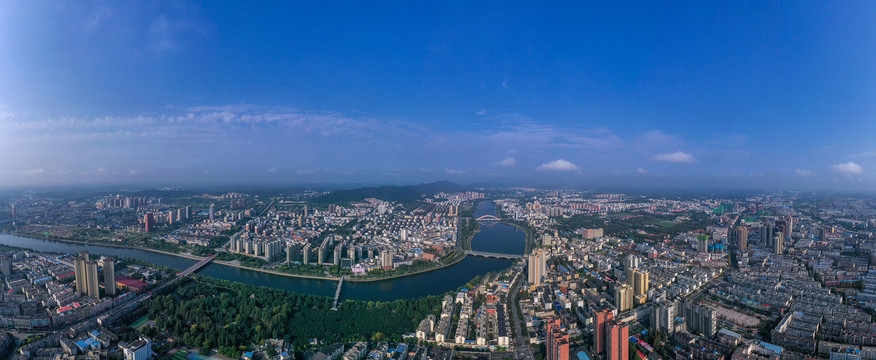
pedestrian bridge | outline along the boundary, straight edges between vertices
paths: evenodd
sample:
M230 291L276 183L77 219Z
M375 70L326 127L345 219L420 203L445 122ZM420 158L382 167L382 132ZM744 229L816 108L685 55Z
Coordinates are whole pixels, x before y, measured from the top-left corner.
M474 251L470 250L466 250L464 254L468 255L484 257L492 258L507 259L519 259L523 257L523 255L519 254L496 253L490 252Z

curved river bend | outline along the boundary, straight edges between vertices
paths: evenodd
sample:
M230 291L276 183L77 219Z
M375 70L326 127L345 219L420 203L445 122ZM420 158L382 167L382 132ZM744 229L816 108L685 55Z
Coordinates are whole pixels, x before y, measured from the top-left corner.
M368 282L344 282L341 298L370 301L386 301L419 297L440 294L463 285L475 276L508 268L514 262L507 260L468 256L458 263L441 269L404 277ZM32 249L38 251L62 253L75 253L85 250L95 253L119 257L130 257L176 269L185 269L197 261L187 258L135 249L118 248L96 245L85 245L28 238L6 234L0 234L0 244ZM202 275L260 286L264 286L296 292L325 296L334 296L337 281L289 277L233 267L212 262L198 272ZM472 238L472 249L479 251L523 254L525 247L525 234L511 226L499 223L481 224L480 231ZM490 201L482 201L475 210L475 217L491 214L495 215L495 208Z

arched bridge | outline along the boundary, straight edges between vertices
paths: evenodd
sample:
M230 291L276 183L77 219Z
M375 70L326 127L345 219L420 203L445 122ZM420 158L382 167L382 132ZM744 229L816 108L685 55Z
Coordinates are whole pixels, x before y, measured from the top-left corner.
M500 221L500 219L493 215L484 215L482 216L477 218L476 220L479 221Z
M474 251L470 250L466 250L465 253L467 255L496 258L505 259L518 259L523 257L523 255L519 254L494 253L490 252Z

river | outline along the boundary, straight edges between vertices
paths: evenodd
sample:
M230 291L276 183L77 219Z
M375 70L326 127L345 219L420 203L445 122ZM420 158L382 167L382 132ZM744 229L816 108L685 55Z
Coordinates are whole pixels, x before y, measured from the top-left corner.
M403 277L371 282L344 282L340 298L370 301L386 301L419 297L440 294L463 285L477 275L502 270L511 266L513 262L509 260L468 256L460 262L441 269ZM0 244L32 249L38 251L62 253L77 253L84 250L97 254L109 255L121 258L130 257L176 269L185 269L197 261L187 258L135 249L119 248L96 245L86 245L28 238L7 234L0 234ZM333 296L337 285L337 281L289 277L233 267L215 263L211 263L198 272L202 275L260 286L264 286L296 292L325 296ZM522 254L525 249L525 234L511 226L496 222L488 224L481 224L480 231L472 238L472 249L479 251ZM475 217L491 214L495 215L496 209L490 201L482 201L475 210Z

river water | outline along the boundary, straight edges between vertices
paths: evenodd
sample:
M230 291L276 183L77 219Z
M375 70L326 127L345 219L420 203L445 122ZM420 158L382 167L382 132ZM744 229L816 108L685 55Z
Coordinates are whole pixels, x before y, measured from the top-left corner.
M372 282L345 282L341 294L341 299L351 299L371 301L386 301L419 297L440 294L463 285L477 275L502 270L511 266L513 262L509 260L468 256L457 264L437 270L409 276ZM197 261L186 258L141 250L109 247L96 245L84 245L28 238L6 234L0 234L0 244L32 249L38 251L62 253L77 253L83 250L87 250L92 253L120 257L131 257L156 264L177 269L185 269ZM233 267L215 263L211 263L199 271L201 275L260 286L264 286L296 292L325 296L333 296L337 285L336 281L288 277ZM480 230L472 240L472 249L479 251L522 254L525 250L524 233L509 225L494 222L481 225ZM496 215L494 206L488 201L482 201L475 210L475 217L491 214Z

